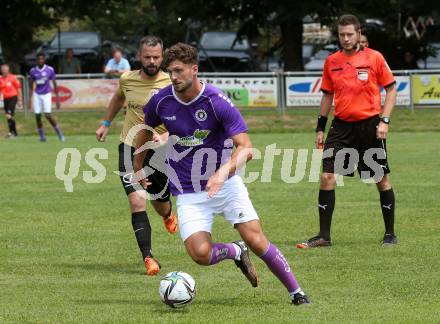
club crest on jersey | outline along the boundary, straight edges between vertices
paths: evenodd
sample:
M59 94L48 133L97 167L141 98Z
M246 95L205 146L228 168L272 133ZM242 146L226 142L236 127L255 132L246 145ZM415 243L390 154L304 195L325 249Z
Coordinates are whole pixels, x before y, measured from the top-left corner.
M207 115L206 111L202 109L198 109L195 113L195 118L199 121L205 121L207 119Z
M368 79L368 71L362 70L361 70L357 72L357 76L360 81L367 81Z
M196 129L193 134L192 136L188 136L180 138L177 143L178 144L182 146L197 146L203 144L204 140L205 139L206 139L210 132L210 130L202 130Z

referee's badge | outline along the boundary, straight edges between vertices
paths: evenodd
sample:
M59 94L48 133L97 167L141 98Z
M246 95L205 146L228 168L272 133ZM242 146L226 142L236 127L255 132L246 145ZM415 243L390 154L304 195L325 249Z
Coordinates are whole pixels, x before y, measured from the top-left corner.
M195 113L195 117L198 121L202 122L200 121L205 121L207 119L207 115L206 111L202 109L198 109Z
M368 71L362 70L357 72L357 76L360 81L367 81L368 79Z

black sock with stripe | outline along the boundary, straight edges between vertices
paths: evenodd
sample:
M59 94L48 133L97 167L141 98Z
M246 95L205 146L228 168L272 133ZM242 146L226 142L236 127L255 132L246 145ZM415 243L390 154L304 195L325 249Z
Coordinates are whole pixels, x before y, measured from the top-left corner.
M322 190L322 188L319 192L318 205L319 214L320 232L320 236L327 240L330 240L330 231L333 211L335 206L335 190Z
M380 200L383 217L385 228L385 233L388 234L393 234L394 236L394 218L395 200L395 196L392 188L388 190L380 192Z

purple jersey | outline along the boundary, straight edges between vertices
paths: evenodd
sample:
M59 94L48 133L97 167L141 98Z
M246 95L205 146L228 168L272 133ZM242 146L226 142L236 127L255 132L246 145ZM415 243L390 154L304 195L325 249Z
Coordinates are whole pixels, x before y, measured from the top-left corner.
M41 69L37 66L33 67L30 71L30 77L35 83L36 84L35 93L40 94L45 94L50 93L52 89L51 90L50 82L51 80L55 80L56 76L55 72L53 68L47 65L44 65Z
M170 135L167 151L167 174L170 180L170 188L173 195L198 192L205 190L208 178L224 163L230 158L232 147L232 141L228 138L247 131L247 127L240 113L234 106L231 100L219 89L211 85L203 83L202 89L199 95L190 102L186 103L181 101L175 94L171 85L162 89L152 97L144 108L146 125L154 128L161 124L165 125Z

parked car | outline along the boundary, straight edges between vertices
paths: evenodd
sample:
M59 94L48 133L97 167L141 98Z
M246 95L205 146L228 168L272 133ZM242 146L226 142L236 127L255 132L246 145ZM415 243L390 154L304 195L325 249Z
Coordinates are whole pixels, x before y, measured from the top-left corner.
M102 41L100 34L96 32L61 32L56 34L50 42L46 42L33 52L26 55L24 59L26 67L30 68L36 64L36 54L40 52L45 54L47 63L57 69L59 60L65 53L66 49L72 48L76 57L80 60L83 73L98 73L102 72L102 67L105 62L105 58L110 56L111 49L114 44L109 41Z
M245 37L238 38L236 32L225 32L211 31L209 32L205 32L201 37L198 45L199 51L199 70L202 72L248 72L257 70L257 65L251 53L251 47L248 41Z
M436 55L427 57L426 59L417 61L417 65L419 69L440 69L440 43L430 43L429 45L435 53L435 54Z
M328 45L327 45L322 49L315 53L308 63L304 65L304 70L307 71L322 71L326 58L331 54L335 52L338 48L336 45L330 44Z

